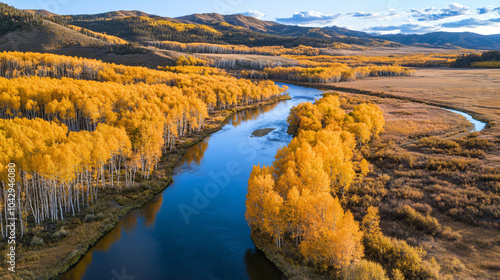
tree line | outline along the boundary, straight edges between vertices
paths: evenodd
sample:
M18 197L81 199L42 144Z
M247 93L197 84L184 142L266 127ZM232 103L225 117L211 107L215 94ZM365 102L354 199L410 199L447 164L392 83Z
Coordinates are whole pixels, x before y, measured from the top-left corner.
M196 43L183 43L171 41L149 41L145 44L162 49L172 50L181 52L196 53L232 54L253 54L277 56L285 54L304 55L312 56L320 53L319 49L308 46L299 45L299 46L292 48L286 48L282 46L273 46L251 47L243 45L224 45L218 44Z
M122 39L115 36L108 35L103 33L95 32L91 30L76 26L72 25L68 25L65 27L67 27L74 30L79 32L87 36L89 36L95 38L114 44L128 44L128 42L127 41Z
M475 53L463 54L452 63L452 67L480 67L491 68L500 67L500 51L487 51L480 54L479 53Z
M395 66L377 66L373 65L369 66L354 67L350 67L345 64L338 63L334 66L328 67L302 67L298 66L292 67L267 67L263 70L243 70L240 72L242 77L253 79L270 79L287 80L300 82L319 83L335 83L345 81L351 81L367 77L407 76L412 76L415 72L407 67Z
M140 42L155 41L174 41L184 43L201 43L220 44L243 45L250 47L269 46L282 46L286 48L292 48L302 45L314 47L329 47L334 42L367 44L367 40L351 37L321 38L294 36L284 36L251 31L251 30L223 22L219 22L206 25L204 24L191 24L168 20L163 18L157 17L132 16L120 18L111 18L98 14L99 15L67 16L55 16L47 17L47 19L63 25L73 25L81 27L97 32L112 35L130 41Z
M246 205L246 218L254 231L258 231L273 239L277 249L281 249L286 245L296 249L305 260L325 268L332 268L338 270L347 269L363 257L362 233L358 222L355 221L351 212L343 209L339 199L346 195L349 187L355 177L366 175L368 162L353 156L358 145L362 145L381 133L385 124L384 118L379 108L372 104L361 104L348 114L342 109L338 96L329 95L318 100L315 104L308 102L300 104L292 109L288 118L289 132L295 135L290 144L277 152L275 160L271 166L255 166L248 182L248 191Z

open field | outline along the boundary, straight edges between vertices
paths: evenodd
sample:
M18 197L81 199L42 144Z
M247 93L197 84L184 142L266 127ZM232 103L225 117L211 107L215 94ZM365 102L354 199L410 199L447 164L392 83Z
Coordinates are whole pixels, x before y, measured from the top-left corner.
M334 55L352 55L375 56L387 56L388 54L397 55L409 55L417 53L427 54L434 53L446 53L453 52L455 49L443 48L417 47L419 46L403 46L399 47L370 47L364 50L337 49L321 49L325 54ZM460 49L456 49L458 51Z
M345 93L351 100L367 99L381 106L387 121L384 134L365 154L373 165L373 170L367 178L354 187L346 203L356 214L356 209L375 204L380 207L382 215L382 228L385 234L405 240L411 245L424 247L430 257L434 257L441 267L441 272L449 279L500 279L500 235L498 215L499 211L499 190L500 152L499 148L500 96L498 85L500 81L500 70L463 69L418 69L414 77L402 78L369 79L327 86L329 88L342 87L344 91L359 90L372 95ZM464 133L470 129L463 118L436 107L403 99L408 99L454 108L467 112L489 124L482 132L470 134ZM408 205L437 219L439 225L437 229L431 230L416 226L409 217L403 218L400 210L403 205ZM402 99L378 97L390 95Z
M447 107L452 107L469 113L478 118L488 122L489 126L483 134L492 135L500 134L500 69L476 69L428 68L418 68L413 77L390 77L382 79L368 78L351 82L336 85L343 88L347 88L377 92L381 92L400 97L429 102Z

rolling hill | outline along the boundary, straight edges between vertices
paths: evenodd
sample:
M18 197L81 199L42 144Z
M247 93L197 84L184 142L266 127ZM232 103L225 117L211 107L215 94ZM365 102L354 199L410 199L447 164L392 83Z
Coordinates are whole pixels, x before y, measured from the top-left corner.
M215 13L207 13L205 14L194 14L176 18L176 20L187 23L194 23L208 25L216 25L219 23L224 22L229 24L246 28L250 30L260 32L267 33L271 33L272 27L278 25L277 23L270 21L263 21L255 18L242 15L222 15Z
M459 46L463 48L478 49L496 50L500 49L500 34L492 35L484 35L468 32L462 32L458 33L452 32L435 32L419 35L412 34L408 35L400 34L378 36L378 38L396 42L407 45L425 45L433 47Z
M78 31L78 28L62 25L46 19L51 19L55 14L42 10L30 10L22 11L7 5L0 3L0 17L2 20L0 24L0 51L15 51L49 53L98 59L108 62L117 63L135 66L144 66L155 68L159 65L172 65L181 54L173 51L159 50L139 46L127 45L116 45L111 41L105 40L110 36L93 32L89 30L82 30ZM132 12L115 15L119 17L130 15Z
M279 45L287 47L293 47L301 45L320 47L328 46L335 42L364 45L380 45L384 40L371 38L368 34L341 28L310 28L285 25L267 21L262 21L255 18L241 15L222 15L214 13L204 14L196 14L175 18L162 17L137 11L114 11L110 12L92 15L79 15L49 16L53 21L63 24L69 24L112 35L134 42L157 41L175 41L185 43L195 42L255 46L272 46ZM350 35L360 36L355 37Z
M251 17L238 14L232 15L222 15L214 13L209 13L207 14L196 14L175 18L178 20L182 20L186 22L202 24L213 26L222 22L250 29L251 30L268 34L283 36L298 36L328 39L339 39L347 37L353 37L369 39L373 39L372 36L364 32L351 30L334 26L330 27L318 28L304 27L281 24L270 21L264 21Z

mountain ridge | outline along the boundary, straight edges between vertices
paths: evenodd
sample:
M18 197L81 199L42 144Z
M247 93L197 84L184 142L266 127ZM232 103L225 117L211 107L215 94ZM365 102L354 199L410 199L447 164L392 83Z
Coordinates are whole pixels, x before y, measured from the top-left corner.
M483 35L471 32L430 32L432 33L420 34L402 34L386 35L376 36L379 38L397 42L402 44L409 45L426 44L433 47L451 45L458 46L463 48L478 49L496 50L500 49L500 34L487 35Z
M394 47L399 44L445 48L457 47L475 49L500 49L500 35L483 35L471 32L434 32L423 34L399 34L375 35L364 32L336 26L322 27L305 27L283 24L272 21L265 21L252 17L239 14L225 15L214 13L199 13L172 18L155 15L136 10L120 10L103 13L88 15L66 15L75 21L71 24L79 25L77 21L83 21L108 19L117 20L136 17L148 18L167 21L174 23L191 24L213 27L217 30L233 28L243 28L247 31L240 30L244 36L252 36L251 31L271 36L296 37L298 42L307 44L307 37L325 41L365 45L380 43L387 41L393 42ZM25 10L36 14L51 17L59 17L55 14L44 10ZM221 39L218 43L245 44L245 40L234 42L225 42ZM88 23L79 22L83 27L91 29ZM101 32L107 32L107 29L95 30ZM300 43L288 43L295 46ZM121 34L112 34L118 36ZM156 38L148 38L154 40Z

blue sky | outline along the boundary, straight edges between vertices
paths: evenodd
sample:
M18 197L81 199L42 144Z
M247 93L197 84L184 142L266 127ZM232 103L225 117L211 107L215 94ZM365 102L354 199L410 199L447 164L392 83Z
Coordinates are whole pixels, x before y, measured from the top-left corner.
M486 0L453 2L436 0L432 1L386 0L379 1L359 0L350 1L326 0L281 0L277 1L267 0L187 0L179 1L163 0L133 0L88 0L84 1L70 0L2 0L6 3L21 9L43 9L60 14L87 14L98 13L116 10L137 10L162 16L175 17L195 13L217 12L223 14L233 14L240 13L256 17L265 20L270 20L288 24L308 26L328 26L335 25L368 32L387 33L423 33L435 31L469 31L484 34L500 34L500 1L492 1Z

